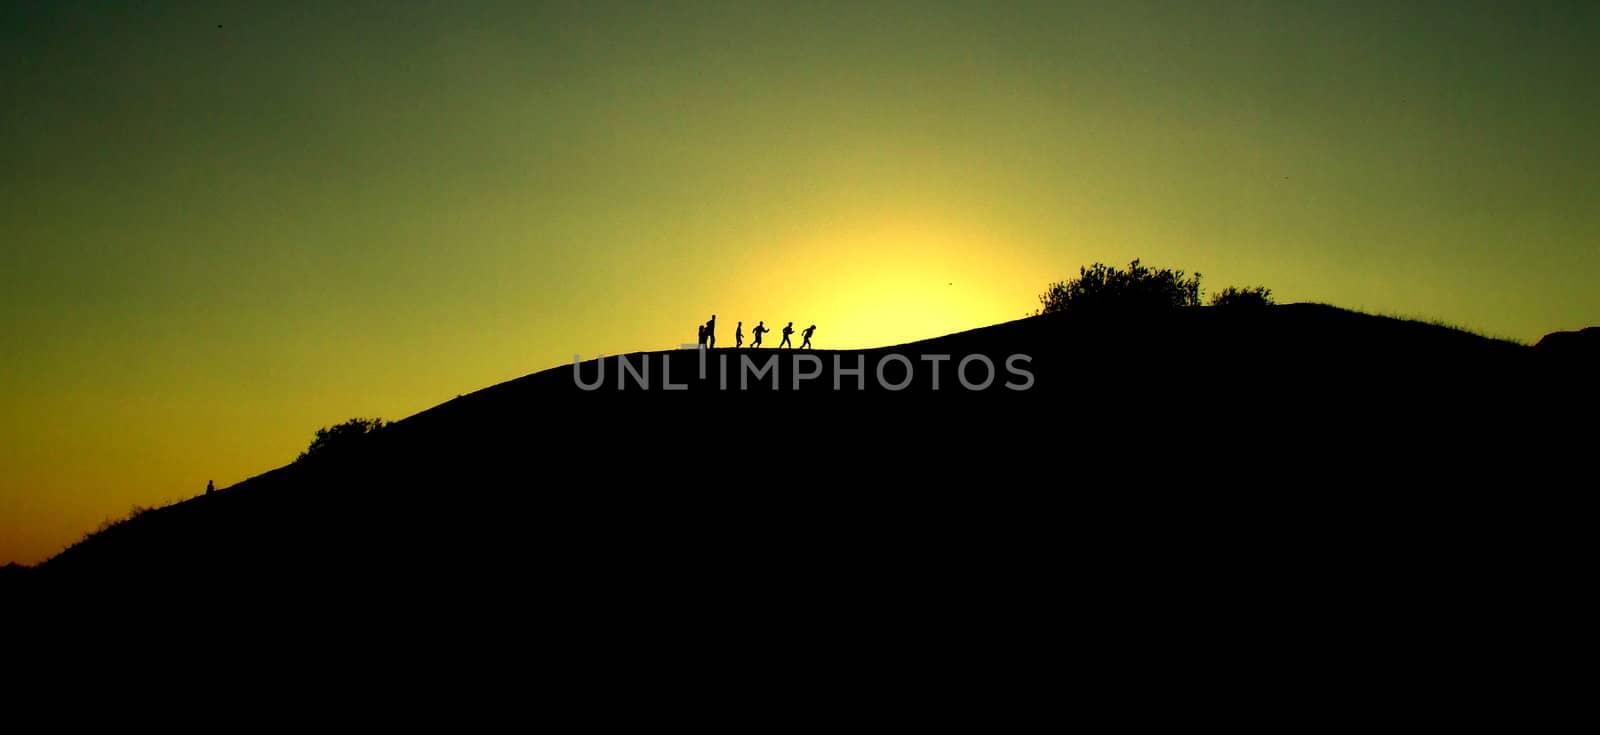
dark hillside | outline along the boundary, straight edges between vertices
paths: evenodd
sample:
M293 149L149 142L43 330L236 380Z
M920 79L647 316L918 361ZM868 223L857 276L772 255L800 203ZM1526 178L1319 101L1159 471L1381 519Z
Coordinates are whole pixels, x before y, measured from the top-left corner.
M1579 405L1579 372L1535 349L1443 328L1310 304L1240 312L1199 309L1133 318L1046 315L902 346L859 352L815 351L822 373L794 388L793 353L784 353L771 374L738 390L740 358L777 355L717 350L702 381L696 351L630 355L635 370L648 360L650 390L618 386L616 358L607 358L604 387L584 392L568 364L485 389L411 416L337 454L282 467L216 493L150 512L89 539L24 575L41 589L86 585L246 586L262 594L316 593L336 599L484 602L527 595L608 600L731 594L747 585L848 588L868 594L955 577L1020 593L1043 580L1079 579L1092 586L1203 585L1208 596L1252 580L1302 578L1337 561L1375 572L1368 582L1401 588L1416 570L1387 564L1392 552L1449 542L1502 494L1560 488L1566 463L1584 440L1550 417ZM973 353L988 356L997 368L992 386L970 391L955 378L955 362ZM907 356L916 370L904 391L878 386L875 366L892 353ZM1006 368L1008 355L1030 355L1031 387ZM865 365L864 390L833 368ZM927 354L947 354L936 391ZM886 379L904 381L904 363L890 362ZM593 381L599 367L591 359L578 376ZM665 370L683 390L663 390Z

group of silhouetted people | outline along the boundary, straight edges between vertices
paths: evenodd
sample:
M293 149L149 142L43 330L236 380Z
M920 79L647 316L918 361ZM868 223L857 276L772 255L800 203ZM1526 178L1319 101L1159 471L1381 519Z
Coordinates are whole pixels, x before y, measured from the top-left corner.
M715 347L715 330L716 316L712 315L709 321L698 328L698 344L709 349ZM771 330L764 326L764 321L760 321L752 330L752 348L760 348L763 335ZM783 339L778 348L788 347L793 348L790 336L794 333L793 322L789 322L782 330ZM803 342L799 349L810 349L812 336L816 328L814 324L802 331ZM737 324L735 333L736 349L743 347L744 335L741 321Z

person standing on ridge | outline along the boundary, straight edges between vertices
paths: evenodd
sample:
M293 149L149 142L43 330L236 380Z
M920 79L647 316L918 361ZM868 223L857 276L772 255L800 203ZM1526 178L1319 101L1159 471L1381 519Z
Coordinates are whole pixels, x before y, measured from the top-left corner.
M782 333L783 338L778 348L788 347L792 349L791 336L794 331L792 327L792 320L783 328Z
M214 485L212 480L208 480L207 486L205 490L206 494L211 494L214 490Z
M697 345L704 348L706 341L706 328L703 324L697 326Z
M814 324L802 331L803 341L800 349L811 349L811 338L816 328Z
M758 325L752 330L753 339L752 346L753 349L759 348L762 343L762 335L770 330L764 327L764 321L758 321Z
M707 344L708 348L715 348L715 333L714 335L716 316L713 314L706 325L706 330Z
M742 347L743 338L742 327L742 321L739 321L736 325L736 332L735 336L736 340L736 349Z

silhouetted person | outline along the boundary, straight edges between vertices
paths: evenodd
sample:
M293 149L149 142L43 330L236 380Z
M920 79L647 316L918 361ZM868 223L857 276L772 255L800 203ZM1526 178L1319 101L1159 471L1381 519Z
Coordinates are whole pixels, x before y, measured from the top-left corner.
M803 341L800 349L811 349L811 338L816 328L814 324L802 331Z
M743 340L742 321L739 321L736 326L736 349L742 347Z
M211 494L214 490L214 486L213 481L209 480L206 489L206 494Z
M706 343L706 338L707 338L705 325L699 325L697 329L697 344L703 347Z
M708 348L715 348L715 326L716 316L713 314L707 324L706 329L707 344Z
M764 321L758 321L758 325L752 330L753 339L752 348L759 348L762 343L762 335L770 330L764 327Z
M794 331L792 327L792 322L790 322L782 329L782 340L778 348L788 347L792 348L791 336Z

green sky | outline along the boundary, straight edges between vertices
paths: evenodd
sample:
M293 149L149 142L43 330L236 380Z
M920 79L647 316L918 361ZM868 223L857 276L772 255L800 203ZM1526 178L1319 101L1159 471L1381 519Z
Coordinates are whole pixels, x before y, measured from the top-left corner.
M736 320L817 323L819 348L902 342L1023 316L1046 284L1096 260L1201 270L1207 286L1266 284L1281 301L1310 301L1432 319L1530 342L1547 332L1600 322L1600 3L1354 2L496 2L24 2L0 4L0 561L38 562L107 518L235 482L293 459L318 427L362 414L397 418L488 385L586 355L678 346L713 312L727 341Z

